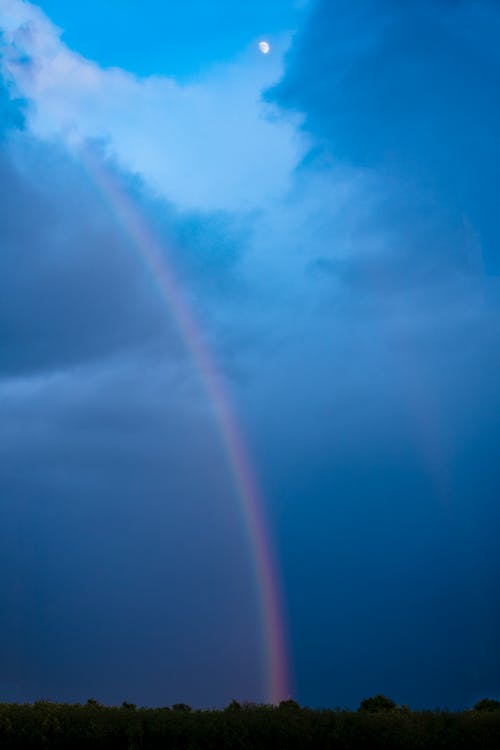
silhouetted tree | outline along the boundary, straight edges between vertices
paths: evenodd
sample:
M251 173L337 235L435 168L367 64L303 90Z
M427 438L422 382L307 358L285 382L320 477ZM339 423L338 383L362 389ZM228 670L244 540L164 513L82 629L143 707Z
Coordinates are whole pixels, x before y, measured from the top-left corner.
M480 700L474 705L473 709L476 711L486 711L490 712L495 711L500 711L500 701L493 699L485 698Z
M177 703L172 705L172 709L175 711L187 712L191 712L192 710L191 706L188 705L184 703Z
M395 702L389 698L381 694L374 695L375 696L362 700L358 710L362 712L377 713L375 712L394 711L397 707Z

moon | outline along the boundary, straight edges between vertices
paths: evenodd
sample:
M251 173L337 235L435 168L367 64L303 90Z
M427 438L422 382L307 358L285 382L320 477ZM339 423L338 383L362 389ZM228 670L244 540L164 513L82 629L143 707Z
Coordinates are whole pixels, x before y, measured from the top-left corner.
M267 55L270 51L271 48L269 43L267 41L263 40L261 41L260 41L258 45L259 49L262 54Z

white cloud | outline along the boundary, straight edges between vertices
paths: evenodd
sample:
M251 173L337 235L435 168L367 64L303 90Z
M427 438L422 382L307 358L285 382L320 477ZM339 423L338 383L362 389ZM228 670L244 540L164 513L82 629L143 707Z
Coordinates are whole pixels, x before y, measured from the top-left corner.
M2 73L29 102L28 123L34 134L45 139L62 138L70 144L86 138L106 139L110 154L126 169L141 174L152 187L182 208L210 210L242 210L260 207L287 191L292 171L301 155L303 144L296 127L289 121L281 120L261 102L261 91L281 77L285 40L273 40L273 55L264 58L252 47L237 61L212 69L200 82L181 85L171 78L156 76L141 78L119 68L104 69L71 50L61 41L60 32L37 6L22 0L3 0L0 9L0 28L3 32Z

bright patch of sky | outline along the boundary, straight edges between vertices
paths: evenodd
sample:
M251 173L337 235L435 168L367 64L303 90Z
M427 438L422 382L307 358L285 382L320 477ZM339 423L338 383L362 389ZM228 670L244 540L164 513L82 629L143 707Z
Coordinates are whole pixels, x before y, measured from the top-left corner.
M263 56L254 42L233 61L213 67L196 81L182 84L173 77L159 75L140 77L122 68L104 68L69 48L61 38L61 31L37 6L17 0L7 0L0 12L0 24L5 30L3 50L2 72L21 95L29 100L28 120L34 134L43 138L61 138L71 145L86 139L98 139L107 142L108 152L123 168L141 175L155 191L184 209L219 210L251 210L266 204L287 191L292 173L304 150L303 141L290 118L279 118L276 110L262 102L262 92L280 79L283 71L283 57L290 40L290 34L277 36L273 44L273 54ZM140 59L139 49L134 50L135 59Z
M258 38L272 38L286 30L294 30L299 22L300 12L305 3L295 0L285 0L242 2L230 0L215 3L204 0L186 0L179 2L168 0L91 0L84 3L69 3L65 0L45 0L38 4L55 23L64 29L64 41L68 46L105 67L118 66L140 75L158 74L185 77L196 75L211 65L233 58Z

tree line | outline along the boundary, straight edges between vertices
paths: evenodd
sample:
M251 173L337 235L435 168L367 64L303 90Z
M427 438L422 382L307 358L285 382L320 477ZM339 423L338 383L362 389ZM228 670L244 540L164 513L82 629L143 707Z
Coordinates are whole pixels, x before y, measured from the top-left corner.
M500 750L500 701L487 698L478 701L472 709L460 712L442 711L413 711L406 706L399 706L386 696L378 695L362 701L358 711L304 708L292 700L284 701L277 706L233 702L221 710L195 710L183 703L161 708L138 708L134 703L124 702L120 707L106 706L91 698L85 704L69 704L40 701L30 704L0 704L0 749L5 750L33 750L53 748L59 750L222 750L394 750Z

